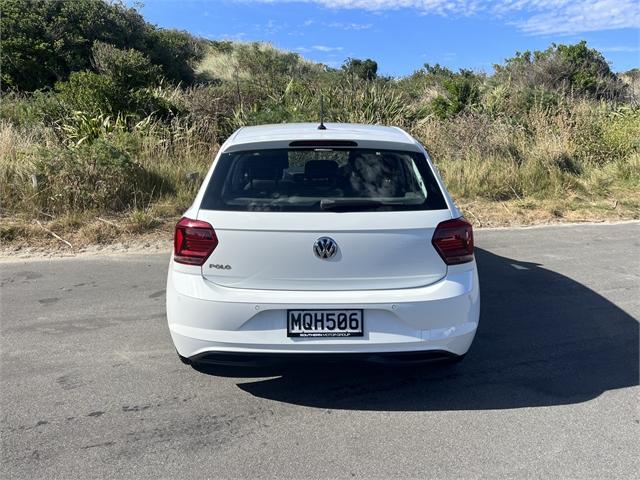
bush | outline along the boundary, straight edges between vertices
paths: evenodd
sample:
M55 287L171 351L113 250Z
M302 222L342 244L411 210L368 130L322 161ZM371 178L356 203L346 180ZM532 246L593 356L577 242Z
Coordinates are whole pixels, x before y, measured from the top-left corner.
M136 49L123 50L106 43L98 41L94 43L92 51L94 66L99 73L103 74L112 79L114 83L125 89L134 89L148 86L157 83L161 72L161 68L151 63L148 57Z
M60 100L66 105L69 110L79 110L93 115L106 114L115 114L129 109L130 103L129 91L110 77L105 75L100 75L87 71L73 72L69 77L69 81L56 83L55 90L58 94Z
M35 1L23 0L2 0L0 23L2 31L2 77L4 88L13 87L25 92L53 85L57 81L66 79L70 73L91 68L91 49L94 41L99 40L123 47L144 48L148 31L147 24L135 9L126 7L120 3L109 3L98 0Z
M299 55L295 53L281 51L267 44L262 44L256 42L249 44L238 44L234 57L236 68L235 77L239 72L243 72L247 79L245 83L251 84L251 89L258 90L261 98L270 97L277 97L282 94L292 80L309 74L311 70L308 64L302 61Z
M186 32L160 29L146 22L134 8L130 8L119 2L108 2L101 0L72 0L58 1L36 0L2 0L1 6L0 27L2 34L2 79L3 89L11 88L23 91L31 91L52 86L58 81L65 81L72 72L92 69L92 49L96 41L109 44L116 48L126 50L134 49L147 57L160 68L168 80L178 82L191 82L194 77L192 63L200 59L204 42L195 39Z
M33 162L35 173L43 180L33 200L39 209L50 214L58 214L69 211L80 211L94 209L104 209L112 211L121 211L127 209L134 201L137 185L136 179L141 176L141 167L135 164L127 154L101 139L91 144L75 149L39 150Z
M358 79L368 81L374 80L377 76L378 65L375 61L370 59L362 60L354 58L349 58L343 63L342 69L349 75Z
M72 73L67 82L60 82L56 84L55 89L61 102L66 108L67 114L72 111L81 111L91 116L97 116L104 114L115 116L121 114L137 119L143 118L153 114L163 118L169 118L180 111L163 93L162 89L148 87L136 89L130 89L125 83L120 83L110 76L97 74L86 71Z
M506 60L504 65L494 65L496 80L503 83L531 89L542 87L549 90L555 90L596 99L625 100L629 93L626 86L610 69L608 64L600 52L594 49L588 48L585 40L573 45L560 45L552 44L547 50L519 53L514 57Z
M477 105L480 98L479 81L477 77L468 71L461 71L461 74L442 80L442 86L447 94L436 97L431 103L431 109L438 117L444 119L457 115L462 112Z
M170 81L188 84L192 83L195 79L195 75L193 67L194 63L200 61L204 54L204 42L196 39L186 32L170 29L163 29L153 28L148 35L148 41L149 49L145 52L154 64L161 65L165 77Z
M59 67L54 43L42 41L46 35L46 28L44 11L45 7L42 2L38 5L34 3L31 9L24 1L14 0L3 0L0 6L0 30L2 34L2 46L0 60L2 66L1 79L3 90L10 88L25 91L31 91L54 83L57 78Z
M67 144L71 147L77 147L84 144L89 144L101 138L104 139L117 131L123 131L127 129L126 118L120 115L113 117L103 114L93 116L81 111L73 111L65 120L57 125L58 129L67 141Z
M64 116L67 110L60 102L59 98L50 92L39 92L29 95L12 92L3 94L0 103L0 118L8 121L12 124L19 127L30 127L37 128L45 125L50 126L58 119Z
M572 139L574 143L577 157L586 162L600 165L626 158L637 152L640 152L640 109L625 107L613 110L603 105L594 107L581 103L580 108L576 109L574 119L574 134Z
M439 90L443 82L454 77L455 73L449 69L438 64L432 65L427 63L420 69L414 72L409 76L401 78L398 82L399 87L410 95L414 100L418 100L423 96L426 91L434 91Z

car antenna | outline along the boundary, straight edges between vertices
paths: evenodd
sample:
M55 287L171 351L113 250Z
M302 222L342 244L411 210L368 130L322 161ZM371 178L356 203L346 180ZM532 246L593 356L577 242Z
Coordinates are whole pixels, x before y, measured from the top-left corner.
M321 119L320 120L320 124L317 128L319 129L317 130L326 130L326 126L324 124L324 111L323 100L323 96L324 95L320 94L320 115Z

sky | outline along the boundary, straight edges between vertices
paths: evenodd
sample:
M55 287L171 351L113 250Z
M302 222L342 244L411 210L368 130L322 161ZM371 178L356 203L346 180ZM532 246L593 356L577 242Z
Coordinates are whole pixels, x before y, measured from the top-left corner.
M145 0L143 4L131 1L126 2L137 6L147 21L166 28L176 28L213 40L266 41L279 48L294 51L311 60L338 68L346 58L372 58L378 62L380 74L396 76L408 75L426 63L443 65L455 70L462 68L490 72L492 65L512 56L518 51L546 49L551 43L573 43L583 40L604 54L614 71L624 71L640 66L640 0L311 0Z

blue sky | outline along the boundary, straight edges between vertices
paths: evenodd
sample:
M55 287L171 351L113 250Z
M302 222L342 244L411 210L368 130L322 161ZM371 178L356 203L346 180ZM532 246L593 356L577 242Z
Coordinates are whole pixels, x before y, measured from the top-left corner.
M286 0L146 0L140 9L146 20L163 27L183 29L204 38L270 42L280 48L296 51L306 58L338 67L346 57L371 58L379 62L379 73L396 76L409 74L426 63L439 63L454 69L463 68L490 71L492 66L519 51L547 48L550 43L573 43L585 39L590 46L601 50L616 72L640 66L640 0Z

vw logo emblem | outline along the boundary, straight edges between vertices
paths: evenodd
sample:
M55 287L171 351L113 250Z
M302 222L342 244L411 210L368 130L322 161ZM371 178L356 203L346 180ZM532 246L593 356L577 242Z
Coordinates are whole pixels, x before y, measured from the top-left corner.
M326 260L333 258L336 254L338 249L337 243L332 239L328 237L322 237L317 239L313 246L313 250L316 256L321 259Z

